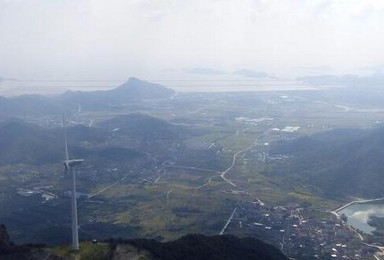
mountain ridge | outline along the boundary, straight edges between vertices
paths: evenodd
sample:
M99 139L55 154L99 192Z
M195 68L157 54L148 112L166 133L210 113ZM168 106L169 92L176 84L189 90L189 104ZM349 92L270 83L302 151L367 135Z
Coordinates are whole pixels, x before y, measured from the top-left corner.
M153 239L109 239L100 244L96 243L82 242L78 252L74 252L64 245L56 248L47 248L44 244L31 245L14 245L10 240L4 225L0 225L0 259L22 259L35 260L43 258L49 260L92 259L96 259L105 260L109 259L118 260L129 259L152 260L177 260L181 259L188 260L230 260L234 259L239 260L288 260L288 258L279 250L273 246L253 237L239 238L232 235L225 235L207 236L199 234L190 234L169 242L159 242Z
M128 103L133 103L145 100L167 99L174 95L175 91L161 85L131 77L128 81L119 86L110 90L103 90L84 92L86 91L68 91L60 95L52 97L48 97L40 95L23 95L15 97L0 97L0 117L8 118L15 117L36 116L55 115L59 115L69 110L73 110L77 109L79 105L84 109L93 110L97 110L122 106Z
M384 156L384 152L382 148L384 145L384 128L380 128L368 130L362 130L340 129L308 136L301 137L283 144L274 144L271 148L271 152L274 154L282 153L290 157L283 162L289 166L283 168L275 167L270 170L280 176L287 175L293 177L298 181L318 187L323 194L328 197L349 198L357 197L370 198L384 197L384 193L381 189L384 183L381 173L384 172L384 167L381 162Z
M176 92L159 84L152 83L147 81L139 80L138 78L130 77L128 81L117 87L110 90L102 90L86 92L82 91L69 91L55 98L57 101L68 106L76 106L80 105L84 108L92 110L96 110L107 107L109 108L123 105L127 103L150 99L166 99L171 97Z

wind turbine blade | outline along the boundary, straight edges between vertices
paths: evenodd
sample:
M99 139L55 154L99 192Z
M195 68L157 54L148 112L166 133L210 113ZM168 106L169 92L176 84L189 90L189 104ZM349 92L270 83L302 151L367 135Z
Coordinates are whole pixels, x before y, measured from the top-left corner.
M64 131L65 147L65 152L66 160L68 163L69 157L68 149L67 136L67 130L64 116L63 114L63 123Z

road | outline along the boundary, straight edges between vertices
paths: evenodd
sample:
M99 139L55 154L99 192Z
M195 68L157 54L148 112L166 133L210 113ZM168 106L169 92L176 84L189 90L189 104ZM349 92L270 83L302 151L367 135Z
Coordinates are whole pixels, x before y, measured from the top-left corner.
M89 199L97 195L98 195L103 192L118 184L126 178L122 178L122 179L103 188L97 192L92 194L88 195L87 199Z
M168 165L165 167L170 168L177 168L190 170L203 171L211 173L215 173L216 175L210 177L206 182L201 185L196 187L192 187L190 186L189 188L198 190L210 184L213 178L219 177L221 173L222 172L218 171L207 169L196 167L191 166L175 165ZM159 179L161 176L158 178ZM155 182L156 184L156 181Z
M336 209L331 212L332 213L338 216L338 213L337 212L342 210L347 207L353 204L367 203L372 202L384 200L384 197L380 197L382 198L371 199L363 200L358 200L352 201Z
M173 189L169 190L166 194L166 201L168 204L168 201L170 197L170 195L173 191Z
M207 182L197 187L195 187L196 191L198 189L200 189L208 185L210 185L213 178L219 177L219 175L215 175L215 176L210 177Z
M370 247L372 247L378 249L380 251L380 255L384 253L384 247L382 246L375 245L366 243L363 243L366 245ZM381 258L376 255L376 253L373 255L376 260L381 260Z
M249 150L257 144L262 137L262 135L256 139L256 141L246 148L235 153L233 156L232 164L224 171L221 173L220 177L229 184L235 187L237 187L238 186L231 181L229 180L224 176L230 171L231 171L234 166L235 166L237 157L238 155L243 153Z
M162 174L161 172L157 179L152 183L156 183L155 184L166 174L166 169L165 168L161 169L163 170Z
M174 168L188 169L195 170L204 171L208 172L219 173L221 172L218 171L207 169L196 167L191 166L175 165L168 165L165 167Z
M226 229L230 223L233 218L234 215L237 210L237 206L233 211L226 223L223 228L219 234L219 235L223 235Z

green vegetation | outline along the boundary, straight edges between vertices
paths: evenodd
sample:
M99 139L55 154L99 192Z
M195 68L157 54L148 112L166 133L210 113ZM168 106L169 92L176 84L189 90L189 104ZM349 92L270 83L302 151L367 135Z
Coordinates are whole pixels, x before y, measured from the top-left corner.
M275 163L271 163L265 173L281 177L288 181L317 188L312 190L315 194L329 198L335 198L346 199L355 197L366 198L376 198L384 196L384 192L381 188L384 183L381 174L384 169L380 158L383 158L384 152L382 148L384 144L384 130L380 127L379 129L362 131L360 130L336 130L307 137L303 137L281 145L277 145L272 148L272 153L277 154L284 154L290 156L286 159Z
M106 243L80 242L80 249L76 251L72 250L70 246L64 245L51 248L47 248L43 245L21 245L17 246L9 242L9 238L4 226L0 224L0 259L43 259L52 259L81 260L105 260L113 258L116 259L166 260L191 259L235 259L246 260L250 259L269 260L282 260L288 259L284 254L274 247L254 238L244 238L240 239L232 235L216 236L208 237L203 235L191 234L173 241L162 243L155 240L143 239L109 239L104 242Z
M374 126L376 121L384 120L384 112L362 112L358 110L360 104L345 104L354 108L347 112L336 105L345 103L339 89L310 92L305 91L287 92L180 94L171 99L155 100L121 100L115 104L98 105L102 101L87 96L83 104L80 98L85 93L68 93L58 99L56 103L67 108L73 113L73 122L86 125L94 121L92 127L78 126L68 128L71 155L86 158L85 163L78 171L78 190L85 194L94 194L90 199L83 197L79 199L80 236L84 239L115 237L147 237L167 241L189 233L218 234L235 206L244 201L254 201L256 197L271 205L287 205L324 210L329 210L354 196L371 197L382 195L381 161L382 153L381 133L369 137L361 131L344 130L338 133L333 131L322 134L315 134L335 128L365 128ZM60 116L51 116L48 127L42 123L41 117L35 115L27 120L45 126L40 127L22 122L4 122L0 126L0 132L3 137L0 141L0 222L6 222L16 242L29 242L34 240L51 244L68 243L70 238L69 198L65 194L69 186L69 179L64 176L61 162L63 158L63 135ZM221 173L230 167L235 153L249 147L245 152L239 154L233 167L226 174L227 179L236 184L236 188L220 177ZM42 198L43 191L58 195L57 199L46 201ZM287 126L301 127L295 132L279 131ZM20 191L36 191L29 197ZM75 105L69 102L71 96L76 96ZM82 105L82 112L76 111L78 103ZM235 118L249 118L244 121Z
M164 243L160 243L154 240L139 239L131 240L110 240L109 242L116 245L114 247L123 244L133 245L134 247L146 250L150 253L149 259L166 260L176 260L180 259L191 260L195 259L226 260L234 259L245 260L251 259L268 260L289 259L275 248L255 238L246 238L240 239L234 236L230 235L206 237L206 236L193 234L183 237L174 241Z
M71 250L70 246L61 246L50 249L51 254L57 256L64 257L69 260L105 260L110 259L110 249L109 245L104 243L100 244L100 243L95 244L90 242L81 242L80 245L80 251L75 251Z

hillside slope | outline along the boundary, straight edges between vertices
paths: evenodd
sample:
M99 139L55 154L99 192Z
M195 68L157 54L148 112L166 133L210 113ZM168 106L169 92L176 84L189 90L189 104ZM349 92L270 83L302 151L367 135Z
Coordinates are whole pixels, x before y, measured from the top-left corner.
M284 178L292 178L296 181L311 185L318 188L320 193L328 197L336 197L340 198L355 197L371 198L384 196L384 191L382 188L384 184L384 164L381 162L384 157L384 127L372 130L355 130L341 129L319 134L304 137L282 144L272 146L271 153L288 155L288 159L284 160L284 162L275 164L270 170L275 174Z
M160 139L175 139L179 137L189 131L183 127L175 125L163 120L145 114L135 113L130 114L121 115L105 121L100 123L99 126L110 131L116 130L116 132L121 133L126 135L130 135L147 140Z
M83 109L94 110L104 109L107 108L112 109L128 103L136 102L141 100L164 99L171 97L174 93L174 91L158 84L140 80L136 78L130 78L127 82L116 88L104 91L91 91L91 92L75 91L77 92L69 91L56 98L58 102L68 106L77 108L79 104Z
M6 98L0 96L0 119L3 120L15 117L19 118L32 117L39 117L56 115L60 115L67 111L77 111L80 106L84 110L92 110L113 109L120 106L146 100L166 99L174 95L174 91L163 86L135 78L129 78L129 80L123 84L110 90L100 91L69 91L56 97L47 97L39 95L24 95Z
M221 260L289 260L284 254L274 247L255 238L238 238L232 235L214 236L207 236L196 234L190 234L174 241L166 242L162 243L151 239L110 239L107 243L97 244L82 241L79 252L74 252L66 246L50 249L44 247L44 245L14 245L10 242L9 237L4 226L0 224L0 259L52 259L60 260L79 259L105 259L121 260L125 259L158 260Z
M64 157L64 132L62 128L46 129L20 121L7 121L0 124L0 158L0 165L4 165L21 163L35 165L41 165L49 163L57 163L62 161ZM88 160L93 159L95 161L104 159L107 160L120 161L122 156L126 159L142 156L142 152L127 148L108 145L104 145L105 141L108 140L109 133L103 129L97 128L91 128L83 126L76 126L68 128L69 143L71 155L75 157L79 156Z
M160 260L177 260L181 259L186 260L244 260L267 260L289 259L274 247L254 238L238 238L232 235L214 236L207 236L196 234L191 234L174 241L162 243L152 240L144 239L126 240L114 245L115 248L112 259L118 260L127 258L123 257L130 253L133 257L136 250L137 259Z

